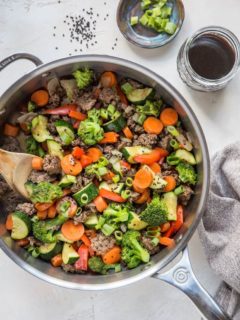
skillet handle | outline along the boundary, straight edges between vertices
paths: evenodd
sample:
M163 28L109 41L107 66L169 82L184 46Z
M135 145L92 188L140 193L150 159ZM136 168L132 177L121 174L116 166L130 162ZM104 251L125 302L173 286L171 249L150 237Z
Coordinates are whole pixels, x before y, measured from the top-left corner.
M153 277L164 281L174 286L184 292L194 303L202 313L208 320L232 320L228 315L224 313L208 292L203 288L196 278L193 272L189 257L188 250L186 247L183 251L181 260L169 270L164 273L157 272Z
M18 54L14 54L6 58L0 62L0 71L1 71L7 66L13 62L17 61L15 60L24 59L32 61L37 67L43 63L40 59L35 56L31 54L25 53L16 53Z

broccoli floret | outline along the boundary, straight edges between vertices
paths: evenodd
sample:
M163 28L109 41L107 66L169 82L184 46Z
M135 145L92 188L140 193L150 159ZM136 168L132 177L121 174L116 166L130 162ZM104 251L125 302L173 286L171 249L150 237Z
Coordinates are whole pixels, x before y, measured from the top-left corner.
M82 120L79 127L78 132L79 137L82 139L85 144L89 145L93 145L97 143L104 138L104 131L98 123L95 123L87 119L83 121Z
M92 109L90 110L89 110L87 114L88 116L88 118L87 119L93 122L95 122L101 124L102 124L102 120L100 119L101 115L101 110L97 109Z
M108 265L104 264L101 258L99 257L93 256L95 257L91 257L88 261L88 266L90 270L96 273L105 274L106 274L108 270L113 269L115 269L115 272L119 272L121 271L121 267L120 264L112 264Z
M101 157L97 162L86 167L85 172L88 176L96 175L99 180L102 180L102 176L106 174L108 171L109 170L105 167L107 166L109 162L105 157Z
M93 71L88 69L89 68L83 68L85 69L78 70L74 72L73 73L74 78L76 79L77 85L79 89L82 89L86 87L92 83L93 79Z
M176 169L179 175L180 180L184 183L188 183L194 185L196 184L197 180L197 174L193 166L189 164L181 162L176 167Z
M56 199L61 197L63 194L62 189L58 185L52 184L48 182L41 182L37 184L34 184L30 182L25 183L25 185L27 191L32 202L35 203L39 202L40 203L49 203Z
M35 238L45 243L52 243L57 241L56 235L53 234L56 229L61 226L64 222L68 220L68 216L63 214L59 214L56 218L48 220L42 221L37 221L33 223L33 234Z
M107 236L111 235L118 227L120 223L123 223L128 221L130 213L128 206L124 205L117 204L111 203L108 207L103 213L102 218L104 221L101 226L101 231Z
M122 253L121 257L122 259L126 264L129 269L137 267L141 262L147 263L150 259L150 256L147 250L142 247L139 241L141 236L140 232L132 230L126 232L123 236L122 243Z
M150 227L151 226L158 226L161 224L166 222L167 220L167 214L168 212L167 207L164 201L159 198L161 197L155 196L152 200L147 206L147 207L140 215L140 219L148 223Z
M162 107L162 102L161 100L157 101L153 101L147 100L144 105L138 106L137 107L137 111L141 114L148 115L152 115L156 117L158 117L160 113L161 105Z
M34 138L30 136L26 140L26 149L27 153L33 154L38 156L43 157L45 156L45 153L41 146L40 146Z

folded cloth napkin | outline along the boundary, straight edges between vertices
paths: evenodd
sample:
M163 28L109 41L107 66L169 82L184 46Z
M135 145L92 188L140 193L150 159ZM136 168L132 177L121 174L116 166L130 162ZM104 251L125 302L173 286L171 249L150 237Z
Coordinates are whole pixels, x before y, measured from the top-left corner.
M240 320L240 142L228 146L214 156L212 160L211 171L211 179L210 192L207 207L199 227L199 234L205 250L209 264L214 271L220 276L223 281L216 295L216 300L229 315L235 320Z

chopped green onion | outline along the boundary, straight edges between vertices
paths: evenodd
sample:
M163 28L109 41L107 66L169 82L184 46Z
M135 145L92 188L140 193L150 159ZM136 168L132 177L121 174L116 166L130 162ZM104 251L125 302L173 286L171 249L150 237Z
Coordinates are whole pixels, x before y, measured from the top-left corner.
M81 215L82 211L82 207L78 207L77 211L75 216L77 217Z
M131 84L127 82L125 83L121 86L122 91L126 94L126 95L133 91L133 88Z
M153 239L152 237L151 243L155 246L157 246L159 243L159 239L155 237Z
M112 226L106 223L102 226L101 230L104 234L105 236L109 236L114 232L115 228Z
M148 237L152 237L150 238L160 236L160 231L156 230L151 230L153 231L146 231L146 236Z
M173 138L170 142L170 146L175 149L178 149L179 147L179 143L174 139Z
M149 18L146 13L144 14L143 14L141 18L140 17L139 21L143 26L146 26L148 24L149 20Z
M143 0L141 3L141 9L144 10L148 8L152 3L151 0Z
M123 190L121 193L121 197L124 199L128 199L131 195L131 191L129 190Z
M107 109L105 109L101 108L100 111L100 115L103 119L107 120L108 118L108 113Z
M109 104L107 108L108 113L111 115L113 115L115 113L116 109L116 107L114 105L110 104Z
M36 108L37 107L35 103L31 101L29 101L28 103L27 110L28 108L28 112L34 112Z
M114 235L116 239L116 240L121 241L122 241L123 234L122 231L118 230L117 229L114 233Z
M97 230L101 229L105 222L105 218L102 217L104 216L100 216L98 222L96 226L95 224L95 229Z
M181 184L179 187L175 188L174 192L176 196L177 194L177 196L183 193L184 192L184 188Z
M171 155L167 157L167 163L170 165L175 165L179 164L180 160L175 154L176 153L172 153Z
M167 23L164 29L165 32L171 35L174 34L177 28L177 25L174 23L170 21L168 22Z
M131 177L127 177L126 181L126 185L129 187L131 187L133 184L133 179Z
M172 135L176 137L180 134L179 133L177 129L173 126L167 126L167 131Z
M103 157L100 157L99 161L98 159L98 164L102 166L105 166L109 164L109 163L108 159L102 156Z
M119 111L117 111L112 115L112 119L114 119L118 118L121 114Z
M81 200L82 204L84 204L88 203L88 199L89 199L88 195L85 193L81 195Z
M115 175L115 177L114 175L112 179L114 183L118 183L120 180L120 176L119 175Z
M133 26L137 24L138 24L138 16L132 16L130 22L131 26Z

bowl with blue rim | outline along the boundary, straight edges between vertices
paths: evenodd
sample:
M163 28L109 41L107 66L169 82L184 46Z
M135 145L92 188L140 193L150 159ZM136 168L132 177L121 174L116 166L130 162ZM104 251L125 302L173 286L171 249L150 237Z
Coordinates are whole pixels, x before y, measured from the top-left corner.
M185 14L184 6L182 0L120 0L117 11L117 22L119 29L125 38L131 43L143 48L157 48L163 46L173 40L177 35L181 29L184 20Z

